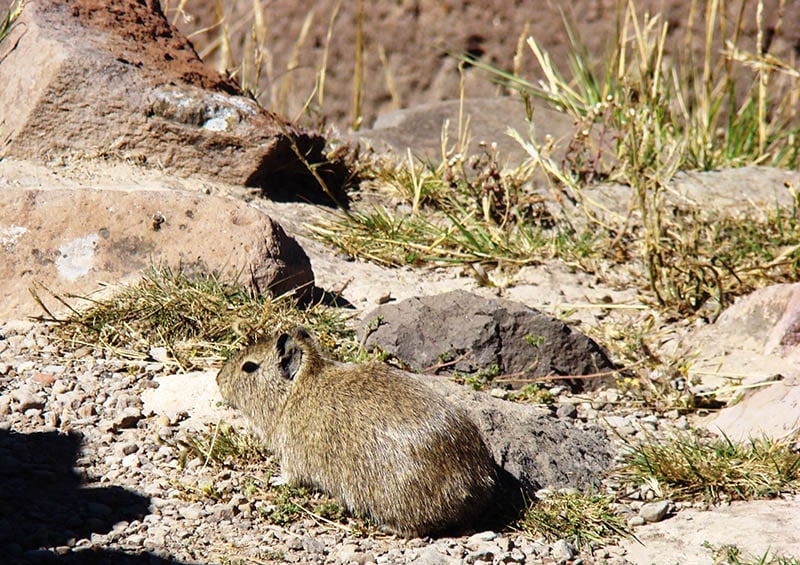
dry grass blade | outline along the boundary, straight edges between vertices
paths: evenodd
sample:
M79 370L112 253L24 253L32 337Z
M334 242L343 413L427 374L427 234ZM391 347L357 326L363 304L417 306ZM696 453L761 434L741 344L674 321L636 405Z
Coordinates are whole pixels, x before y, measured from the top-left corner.
M203 460L205 464L213 463L219 465L234 463L253 463L260 462L266 459L267 453L259 438L251 434L238 431L231 426L219 423L212 431L195 434L188 438L180 441L181 446L186 450L186 454L182 456L183 460L191 456L197 457Z

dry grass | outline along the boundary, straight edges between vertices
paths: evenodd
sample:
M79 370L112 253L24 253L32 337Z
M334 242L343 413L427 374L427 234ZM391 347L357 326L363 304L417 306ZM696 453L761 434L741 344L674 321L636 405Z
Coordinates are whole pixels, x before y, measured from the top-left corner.
M555 493L531 504L518 525L519 529L526 534L535 537L543 537L549 541L565 539L582 548L592 545L606 544L611 543L619 538L631 535L622 517L611 509L612 498L598 494L575 492Z
M629 445L621 468L614 473L617 478L637 485L654 480L666 496L675 500L691 500L702 498L710 501L731 500L747 500L759 498L772 498L785 493L800 493L800 455L790 440L776 441L765 439L754 439L747 442L733 442L726 437L705 439L693 433L685 433L663 441L650 441Z
M309 327L334 354L345 357L358 351L351 332L345 329L344 320L337 311L317 304L301 310L290 297L269 298L256 296L240 284L225 281L209 273L187 273L180 270L155 267L137 283L122 287L109 298L96 299L89 296L51 296L70 311L66 316L56 316L45 304L45 289L33 290L45 313L40 320L53 324L54 335L69 347L89 346L102 348L117 356L135 359L147 359L153 347L165 347L179 369L187 370L219 363L233 350L279 329L299 325Z

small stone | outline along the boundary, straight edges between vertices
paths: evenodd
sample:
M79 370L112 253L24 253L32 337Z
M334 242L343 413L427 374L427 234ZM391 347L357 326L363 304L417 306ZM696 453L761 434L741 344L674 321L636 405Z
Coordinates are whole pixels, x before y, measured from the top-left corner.
M466 558L466 562L469 563L486 562L491 563L494 561L495 557L502 553L497 545L492 543L484 543L479 545L477 549L467 554Z
M149 351L150 357L155 361L161 363L165 363L171 361L166 347L152 347Z
M479 532L472 535L467 539L466 545L471 546L476 546L484 542L495 540L499 536L496 532L489 530L487 531Z
M358 565L365 565L369 563L375 563L375 556L370 553L365 553L357 544L345 544L339 549L338 554L339 561L344 564L356 563Z
M56 380L56 376L50 373L44 372L35 372L31 379L35 382L45 385L52 385Z
M33 370L36 366L36 363L33 361L23 361L18 364L16 368L17 373L20 374Z
M551 556L558 561L569 561L575 558L577 551L575 547L569 542L563 539L559 539L551 547Z
M563 419L573 419L577 417L577 409L574 404L562 404L557 408L556 413L557 417Z
M636 515L628 519L627 523L629 527L635 527L643 525L647 522L646 521L642 516Z
M297 536L291 535L284 542L287 548L291 550L299 550L303 549L303 540Z
M11 392L11 396L17 403L16 410L23 413L30 409L39 409L43 408L45 404L45 400L38 395L34 394L31 390L25 387L23 387Z
M495 398L501 399L505 399L508 397L508 393L509 392L504 389L498 388L492 388L490 391L490 395Z
M458 565L464 562L462 560L442 553L434 547L426 547L416 551L416 557L410 562L414 565Z
M186 507L180 509L179 514L184 518L188 520L196 520L200 519L203 514L203 508L202 504L198 502Z
M668 512L672 503L668 500L652 502L645 503L639 511L639 515L646 521L651 523L658 522L664 519Z
M121 461L121 465L126 468L135 468L140 466L139 454L134 453L123 457Z
M302 546L304 550L310 553L322 554L325 553L325 544L317 538L311 536L305 535L302 540Z
M136 427L135 426L143 416L141 409L135 406L128 406L119 414L115 418L114 422L117 428L124 429Z

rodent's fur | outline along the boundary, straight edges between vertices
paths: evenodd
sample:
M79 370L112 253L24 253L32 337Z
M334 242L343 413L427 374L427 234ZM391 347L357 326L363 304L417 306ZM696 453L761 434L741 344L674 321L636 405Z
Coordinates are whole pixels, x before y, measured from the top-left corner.
M475 424L459 409L412 377L379 363L360 365L336 363L323 357L318 347L304 329L296 328L287 333L276 334L233 355L216 376L224 400L244 413L279 458L283 476L291 483L313 486L341 500L353 512L368 516L387 530L408 537L426 535L469 523L486 509L497 484L497 470Z

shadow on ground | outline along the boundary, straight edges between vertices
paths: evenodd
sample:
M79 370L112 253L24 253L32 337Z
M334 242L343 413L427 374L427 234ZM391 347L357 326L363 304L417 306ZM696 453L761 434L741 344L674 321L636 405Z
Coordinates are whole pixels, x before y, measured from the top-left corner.
M74 469L75 460L80 454L81 436L75 433L63 434L51 432L25 434L0 430L0 553L3 563L51 563L168 564L179 563L150 555L101 550L70 551L63 556L45 548L70 545L70 542L90 537L92 533L106 534L117 522L139 520L149 513L149 498L117 486L91 487L83 484L83 479Z

